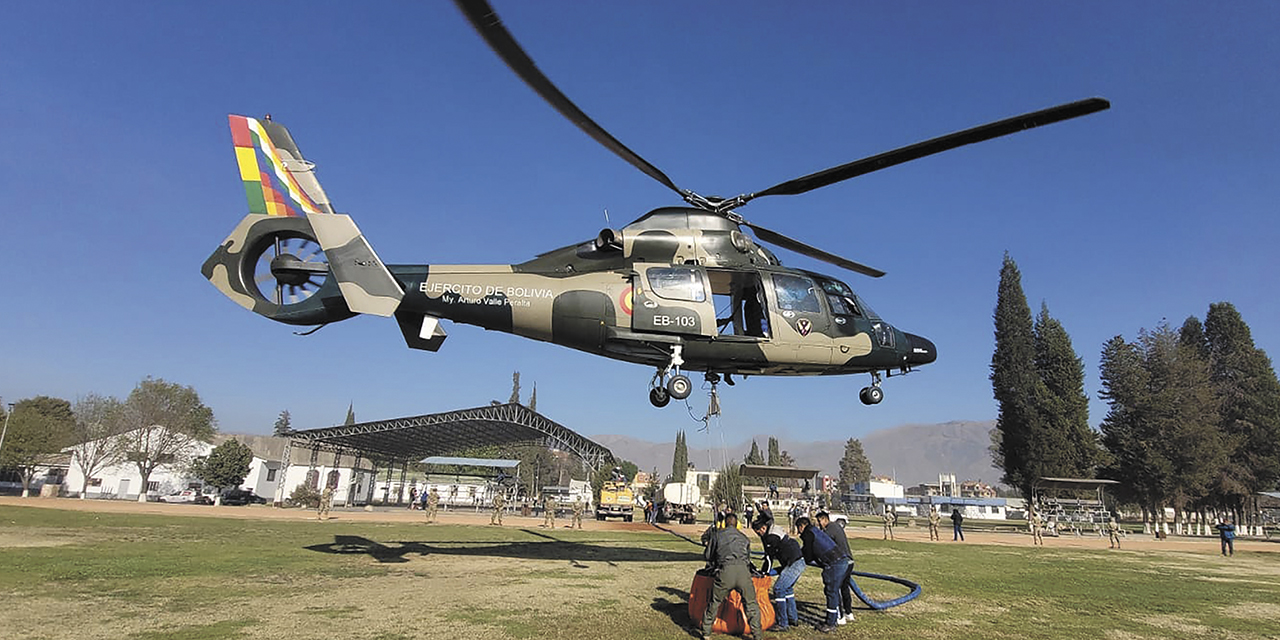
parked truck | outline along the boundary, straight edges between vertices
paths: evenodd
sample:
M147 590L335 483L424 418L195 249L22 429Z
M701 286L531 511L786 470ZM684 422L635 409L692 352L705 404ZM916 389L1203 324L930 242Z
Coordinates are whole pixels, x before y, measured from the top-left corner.
M628 522L633 520L635 497L628 483L617 481L605 481L602 486L596 510L596 519L602 521L612 517L619 517Z
M699 504L701 500L700 490L696 484L671 482L665 486L662 493L663 501L657 508L658 518L665 522L677 522L683 524L692 524L696 522Z

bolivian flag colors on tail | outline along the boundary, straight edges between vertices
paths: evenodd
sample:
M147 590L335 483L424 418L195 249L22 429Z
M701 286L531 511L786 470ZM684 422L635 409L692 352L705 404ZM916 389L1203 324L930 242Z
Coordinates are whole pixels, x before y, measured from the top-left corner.
M308 213L321 213L319 209L299 186L294 178L286 168L269 136L259 121L245 116L229 115L229 122L241 177L243 181L251 213L265 214L277 216L298 216Z

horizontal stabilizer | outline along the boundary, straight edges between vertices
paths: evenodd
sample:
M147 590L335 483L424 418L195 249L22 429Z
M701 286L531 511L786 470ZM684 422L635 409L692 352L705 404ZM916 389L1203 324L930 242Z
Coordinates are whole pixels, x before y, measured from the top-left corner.
M407 345L411 348L434 352L438 351L447 335L438 318L424 314L404 312L397 312L395 316L405 338Z

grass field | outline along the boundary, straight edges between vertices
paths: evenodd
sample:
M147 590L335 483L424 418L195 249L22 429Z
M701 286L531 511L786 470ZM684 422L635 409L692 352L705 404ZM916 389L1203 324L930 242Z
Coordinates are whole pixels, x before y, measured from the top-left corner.
M421 638L685 638L687 590L701 562L700 546L663 531L545 530L533 526L429 525L413 522L318 521L98 512L7 505L0 506L0 638L126 638L142 640L236 638L344 638L374 640ZM883 542L869 529L850 537L859 570L909 577L925 587L921 598L885 612L859 611L858 621L825 638L1060 638L1123 639L1280 638L1280 556L1268 542L1241 542L1234 558L1221 558L1209 539L1174 549L1108 550L1104 541L1091 548L1052 545L1034 549L1013 533L1002 543ZM810 569L798 585L803 617L816 622L822 611L820 574ZM894 584L862 581L864 589L884 599L902 592ZM774 637L819 637L809 629Z

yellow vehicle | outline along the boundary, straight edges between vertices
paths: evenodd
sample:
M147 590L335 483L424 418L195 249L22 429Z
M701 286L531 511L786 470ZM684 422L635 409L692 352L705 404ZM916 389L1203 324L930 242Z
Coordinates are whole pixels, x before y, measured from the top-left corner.
M628 483L615 481L605 481L602 486L596 510L596 519L602 521L610 517L620 517L630 523L633 519L635 497Z

